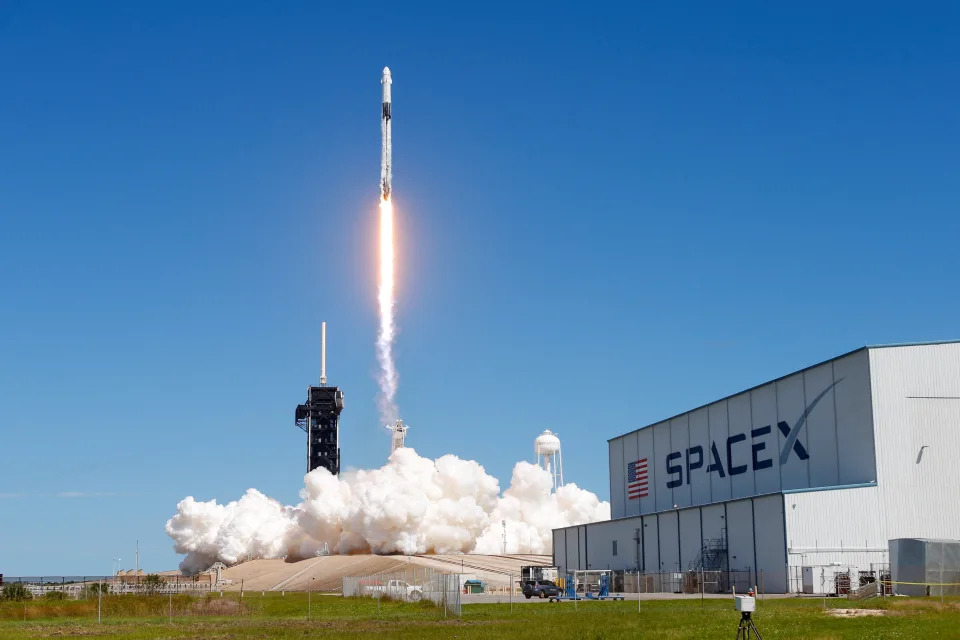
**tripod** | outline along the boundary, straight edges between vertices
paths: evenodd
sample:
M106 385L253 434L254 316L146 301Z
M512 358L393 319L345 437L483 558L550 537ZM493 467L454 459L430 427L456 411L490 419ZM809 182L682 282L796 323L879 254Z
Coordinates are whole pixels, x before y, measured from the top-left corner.
M741 612L741 617L738 628L736 640L749 640L751 630L758 640L762 640L762 637L754 623L751 616L751 612Z

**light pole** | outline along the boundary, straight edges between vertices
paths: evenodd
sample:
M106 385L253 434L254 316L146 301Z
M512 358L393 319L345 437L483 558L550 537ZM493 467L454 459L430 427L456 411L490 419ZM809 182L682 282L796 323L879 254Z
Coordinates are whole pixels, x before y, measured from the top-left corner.
M113 558L116 565L116 568L113 573L113 582L116 586L118 575L121 565L122 558L118 557Z

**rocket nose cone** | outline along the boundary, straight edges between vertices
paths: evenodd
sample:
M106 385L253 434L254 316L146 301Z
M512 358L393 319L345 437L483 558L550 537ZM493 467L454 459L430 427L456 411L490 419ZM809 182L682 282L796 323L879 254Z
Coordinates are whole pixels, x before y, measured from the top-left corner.
M383 72L383 76L388 77L392 74L391 73L389 67L384 67Z

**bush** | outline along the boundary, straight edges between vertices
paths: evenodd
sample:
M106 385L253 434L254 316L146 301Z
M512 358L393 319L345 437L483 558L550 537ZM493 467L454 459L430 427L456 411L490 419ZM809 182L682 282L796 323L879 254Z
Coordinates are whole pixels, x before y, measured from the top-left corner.
M83 589L81 597L85 599L90 598L96 598L101 591L103 595L109 594L109 586L104 583L87 583Z
M67 599L67 595L64 591L57 590L46 592L43 596L45 600L50 600L61 601Z
M23 601L32 599L32 594L23 583L10 583L5 585L4 584L2 591L0 591L0 600L9 601Z
M165 584L165 581L159 576L155 574L148 574L141 583L142 590L149 594L157 594Z

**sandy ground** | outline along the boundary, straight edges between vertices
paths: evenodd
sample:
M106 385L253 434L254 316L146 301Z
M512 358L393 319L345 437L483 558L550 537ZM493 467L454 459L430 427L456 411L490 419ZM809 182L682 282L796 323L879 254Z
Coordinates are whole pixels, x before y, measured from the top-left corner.
M341 579L346 576L368 576L382 572L430 568L445 573L466 573L483 581L492 586L507 586L511 576L519 576L520 566L536 564L550 565L550 556L519 555L507 556L460 554L412 556L381 556L365 554L346 556L324 556L289 563L282 559L248 561L226 569L222 576L233 583L225 590L238 590L242 587L250 591L304 591L310 589L317 591L331 591L341 589Z

